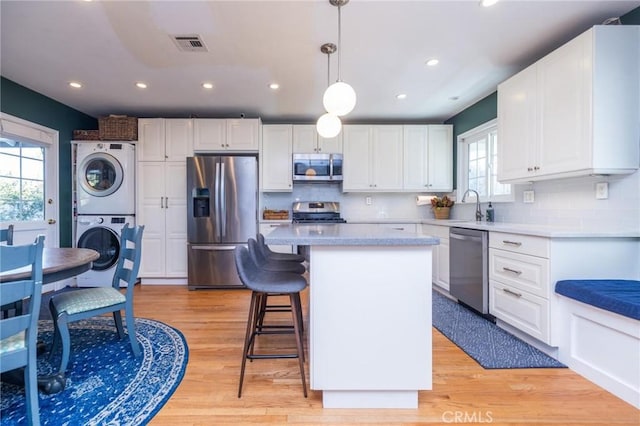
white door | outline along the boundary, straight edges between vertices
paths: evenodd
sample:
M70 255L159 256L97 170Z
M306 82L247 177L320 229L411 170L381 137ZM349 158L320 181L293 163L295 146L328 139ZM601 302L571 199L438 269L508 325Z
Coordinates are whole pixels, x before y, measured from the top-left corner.
M58 131L5 114L0 114L1 125L0 140L0 226L4 227L14 223L14 244L24 244L32 242L38 234L45 234L45 247L59 247L58 152Z

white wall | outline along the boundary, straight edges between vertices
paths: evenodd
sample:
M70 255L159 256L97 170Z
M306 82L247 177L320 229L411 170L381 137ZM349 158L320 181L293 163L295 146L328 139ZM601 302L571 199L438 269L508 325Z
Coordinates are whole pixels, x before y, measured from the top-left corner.
M640 171L631 175L613 176L597 176L554 180L514 186L516 201L511 203L494 203L496 221L579 227L585 229L596 228L640 230ZM261 195L260 208L291 210L292 201L341 201L342 216L349 221L355 221L373 219L418 219L434 218L429 206L415 206L415 193L398 193L394 194L378 193L342 193L340 185L331 185L295 184L293 193L266 193ZM452 208L452 218L474 220L475 204L458 204ZM605 200L596 200L595 195L595 185L599 182L608 182L609 198ZM531 204L522 203L524 190L534 190L536 200ZM365 196L372 196L372 206L365 205ZM484 215L487 203L482 199L481 207Z

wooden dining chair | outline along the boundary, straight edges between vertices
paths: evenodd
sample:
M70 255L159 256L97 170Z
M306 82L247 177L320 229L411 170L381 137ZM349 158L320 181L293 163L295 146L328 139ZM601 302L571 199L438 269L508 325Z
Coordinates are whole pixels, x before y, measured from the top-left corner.
M29 297L29 302L27 312L0 320L0 372L5 372L19 368L24 366L24 381L26 400L27 424L39 425L39 409L37 375L37 347L38 319L40 311L43 275L42 270L42 257L44 236L39 236L33 244L14 246L0 245L0 273L22 267L31 267L31 278L23 280L3 282L0 285L0 300L7 303L21 301Z
M141 242L144 226L130 227L126 223L121 232L121 247L111 287L96 287L66 292L51 297L49 305L55 328L51 355L55 353L58 347L62 342L62 355L59 373L65 373L69 360L71 343L68 323L108 313L112 313L117 331L120 339L124 339L125 335L122 323L121 311L125 310L126 327L133 353L137 358L141 352L140 347L136 339L135 324L133 309L133 293L141 258ZM120 290L120 286L124 283L127 287L124 295Z

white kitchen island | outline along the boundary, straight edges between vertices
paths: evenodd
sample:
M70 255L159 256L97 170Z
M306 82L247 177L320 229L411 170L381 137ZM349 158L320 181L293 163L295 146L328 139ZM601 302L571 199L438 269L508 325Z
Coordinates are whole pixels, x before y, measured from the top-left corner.
M324 408L418 408L418 390L430 390L432 386L432 313L431 280L432 246L439 243L437 238L372 224L293 224L280 227L265 237L267 244L298 245L310 245L310 290L309 363L311 389L322 391Z

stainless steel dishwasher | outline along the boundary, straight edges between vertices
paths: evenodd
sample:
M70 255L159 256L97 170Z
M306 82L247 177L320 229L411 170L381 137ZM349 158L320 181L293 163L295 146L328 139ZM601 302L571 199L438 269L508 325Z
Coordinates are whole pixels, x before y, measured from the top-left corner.
M489 299L488 256L488 232L473 229L450 227L450 294L464 304L483 314L488 314Z

